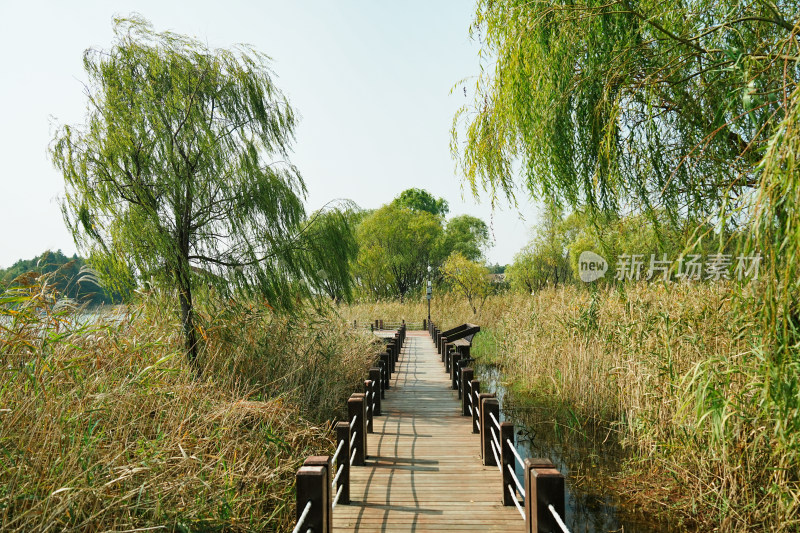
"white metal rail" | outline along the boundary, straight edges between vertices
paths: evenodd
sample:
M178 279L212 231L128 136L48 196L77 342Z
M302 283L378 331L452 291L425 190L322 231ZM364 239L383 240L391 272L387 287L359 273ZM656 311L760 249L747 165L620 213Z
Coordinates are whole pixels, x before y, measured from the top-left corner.
M490 443L495 458L496 464L502 475L502 463L500 459L501 453L499 449L498 439L496 434L494 428L490 428L492 435L492 439Z
M341 452L343 448L345 440L340 440L338 444L338 446L332 458L332 462L337 463L339 462L339 455Z
M563 533L570 533L570 532L566 525L552 504L549 504L548 507L552 515L561 529Z
M497 419L494 415L494 413L490 412L489 414L496 428L500 431L500 424Z
M339 486L334 499L331 506L331 509L335 509L339 501L344 485L340 486Z
M292 532L293 533L298 533L301 531L305 521L310 513L312 506L312 501L309 500L306 505L299 519L298 520L296 525ZM312 530L308 528L307 533Z
M513 487L509 484L507 487L512 497L512 501L519 512L523 520L526 520L525 512L515 495Z

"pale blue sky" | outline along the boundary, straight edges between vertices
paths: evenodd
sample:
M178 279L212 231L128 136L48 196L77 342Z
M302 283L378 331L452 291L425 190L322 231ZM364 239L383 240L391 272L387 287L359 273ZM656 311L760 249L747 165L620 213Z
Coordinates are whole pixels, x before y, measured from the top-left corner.
M514 208L492 212L486 202L478 205L469 193L462 195L462 183L449 152L449 132L454 111L467 101L462 91L450 95L452 85L479 72L478 48L467 33L475 7L471 1L402 2L342 1L247 2L95 1L45 2L0 0L0 47L4 76L0 89L0 100L4 105L0 135L0 267L7 267L19 258L30 258L49 248L74 253L74 244L62 221L57 199L63 190L63 179L50 162L46 151L53 132L52 123L82 123L85 111L82 54L87 47L109 48L112 41L112 17L137 12L152 22L157 31L169 30L193 36L219 48L246 42L272 57L279 85L302 116L292 158L309 186L308 207L314 210L334 198L350 198L363 207L379 207L410 186L424 188L449 200L452 214L470 213L492 222L495 244L488 254L489 262L507 263L527 241L537 211L529 202L519 206L525 222Z

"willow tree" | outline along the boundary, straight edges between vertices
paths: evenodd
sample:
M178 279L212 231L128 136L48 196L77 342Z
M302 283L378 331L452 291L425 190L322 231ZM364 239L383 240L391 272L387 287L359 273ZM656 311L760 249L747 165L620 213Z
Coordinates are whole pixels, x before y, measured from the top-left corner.
M474 314L476 314L490 294L491 286L489 279L490 274L488 269L484 266L468 259L458 251L450 254L441 266L440 271L445 282L450 284L455 293L465 297Z
M192 292L199 280L231 295L262 294L275 310L292 310L299 296L315 294L323 282L332 283L349 295L347 263L355 251L353 238L345 216L307 217L302 203L306 188L296 168L287 161L297 117L283 94L275 87L266 56L249 47L212 49L196 40L171 33L158 33L143 19L119 19L115 21L115 40L110 50L87 49L84 56L88 101L86 121L82 126L65 126L57 132L52 148L53 161L66 180L63 215L79 246L89 251L107 278L116 271L130 269L146 280L155 279L178 299L187 353L194 362L198 349Z
M452 147L476 195L483 188L494 199L514 196L519 186L532 195L575 207L619 212L634 209L700 218L744 205L758 181L757 165L765 151L770 134L785 115L788 97L800 78L798 63L798 3L767 0L639 0L582 0L575 2L512 0L479 0L472 32L481 40L481 56L497 62L483 67L474 87L474 104L464 107L454 121Z
M473 30L481 38L483 57L496 59L495 67L486 68L477 81L474 106L465 108L460 116L466 119L466 145L455 136L453 146L476 193L484 186L492 197L513 196L519 183L529 193L574 206L618 212L641 208L654 218L660 212L686 217L743 225L750 237L748 255L764 254L760 279L741 290L732 319L741 324L754 348L730 360L712 351L679 381L684 392L675 428L669 430L668 452L656 461L690 458L673 452L682 448L696 452L697 463L666 468L691 472L699 487L717 486L715 505L724 529L739 530L792 528L800 506L796 472L800 471L800 402L800 194L798 158L800 140L800 3L780 0L580 0L574 1L480 0ZM708 470L703 466L725 455L735 445L737 452ZM771 487L767 492L742 491L741 487ZM753 509L752 517L732 510ZM460 133L461 122L455 121L453 133ZM513 178L518 163L521 179ZM723 469L727 480L718 482Z
M373 298L398 297L402 300L409 292L420 288L429 275L428 267L437 268L442 260L444 233L441 217L424 210L415 210L392 203L384 206L364 218L357 228L357 235L359 247L358 257L355 269L360 284Z

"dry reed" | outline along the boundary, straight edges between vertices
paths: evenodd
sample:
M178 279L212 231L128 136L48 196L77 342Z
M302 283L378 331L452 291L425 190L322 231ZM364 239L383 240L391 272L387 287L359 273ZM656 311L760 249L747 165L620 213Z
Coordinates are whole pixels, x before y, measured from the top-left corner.
M652 510L666 510L684 520L724 531L759 530L796 531L800 506L800 436L793 428L800 401L794 376L770 375L755 318L734 303L734 292L726 284L642 284L590 290L570 286L544 290L531 295L512 294L490 297L476 316L464 302L447 294L433 300L432 318L444 328L468 321L480 324L483 332L476 338L473 353L482 361L499 365L510 387L564 407L573 416L612 429L631 454L616 488ZM356 304L342 313L348 320L368 321L376 318L418 320L427 314L424 302L398 303ZM769 381L780 381L794 399L771 399Z
M256 307L212 315L208 308L202 310L205 343L203 376L198 379L181 351L180 328L171 309L153 297L107 321L85 321L69 306L61 305L43 282L2 293L0 328L0 361L5 374L0 387L0 528L4 531L219 531L287 531L294 519L294 473L305 457L334 451L326 421L337 414L350 392L356 389L375 352L370 338L348 331L339 321L312 312L292 319L275 317Z

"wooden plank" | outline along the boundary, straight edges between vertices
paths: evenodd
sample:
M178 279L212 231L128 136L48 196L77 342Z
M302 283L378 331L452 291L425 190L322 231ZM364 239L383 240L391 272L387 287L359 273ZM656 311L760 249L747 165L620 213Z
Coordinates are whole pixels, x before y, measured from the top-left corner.
M382 416L374 417L374 433L369 435L366 466L351 468L351 505L338 505L334 511L334 532L409 531L419 532L448 531L524 531L524 522L515 508L502 506L502 478L497 467L486 467L481 465L479 436L471 433L471 417L462 417L456 391L450 389L450 381L432 341L426 332L409 331L390 388L382 405Z

